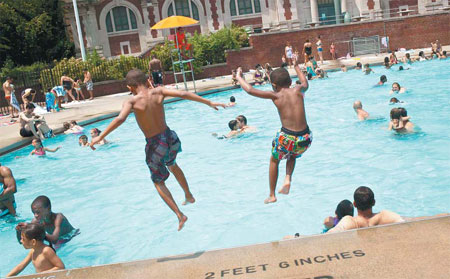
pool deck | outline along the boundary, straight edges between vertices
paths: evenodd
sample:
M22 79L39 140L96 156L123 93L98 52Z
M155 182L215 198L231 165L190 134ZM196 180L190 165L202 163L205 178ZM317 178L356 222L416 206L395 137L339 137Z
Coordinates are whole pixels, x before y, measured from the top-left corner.
M445 216L398 224L381 226L325 235L317 235L294 239L234 248L209 251L202 251L190 254L90 267L17 277L27 279L35 278L56 279L62 278L81 279L110 279L114 278L143 279L147 278L174 279L242 278L331 279L358 279L362 278L377 279L449 278L450 268L448 261L450 254L450 216Z
M98 97L91 101L75 103L69 103L62 112L45 114L45 118L48 124L57 134L63 132L62 123L66 121L75 120L81 125L86 125L118 115L122 105L123 101L129 97L127 92L108 96ZM31 138L22 138L19 134L19 124L16 123L8 126L0 126L0 156L30 144ZM327 71L339 70L340 65L343 64L349 67L354 67L358 61L363 64L368 63L372 65L378 65L382 64L384 58L390 54L384 53L383 54L358 56L350 59L334 60L325 61L324 65L319 66ZM231 86L231 76L221 76L214 78L200 80L196 81L197 92L201 95L211 94L212 93L235 88ZM423 50L428 56L431 52L431 48L416 49L411 57L417 57L418 51ZM395 52L399 60L404 56L404 52ZM193 91L193 86L192 82L188 82L188 89ZM290 67L289 71L292 75L296 75L294 69ZM0 119L0 124L7 122L8 118ZM444 50L450 51L450 46L443 46ZM251 80L251 76L248 72L246 75L248 81ZM180 89L184 89L184 85L178 84ZM167 99L168 103L177 99ZM228 100L223 100L223 102L228 102Z

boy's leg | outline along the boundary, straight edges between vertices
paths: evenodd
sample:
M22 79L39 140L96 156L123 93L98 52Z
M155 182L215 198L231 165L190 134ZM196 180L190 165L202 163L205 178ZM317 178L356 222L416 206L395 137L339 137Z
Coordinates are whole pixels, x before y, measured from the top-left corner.
M291 157L287 159L286 164L286 175L285 180L283 186L280 190L279 193L282 194L289 194L291 184L292 174L294 170L295 166L296 159L291 156Z
M266 203L272 203L277 201L275 194L276 185L278 177L278 172L279 160L275 159L272 155L270 159L269 174L270 194L268 198L263 202Z
M90 99L91 101L94 97L93 94L93 90L88 90L88 91L90 95Z
M194 203L195 201L194 197L190 191L187 181L183 172L179 166L175 163L174 165L168 166L168 167L170 171L175 177L178 182L182 188L185 194L185 201L181 205L185 205L189 203Z
M179 209L170 192L167 188L163 180L160 182L154 182L154 184L159 194L164 201L169 207L177 216L179 220L179 224L178 231L179 231L183 228L184 224L187 220L187 218Z

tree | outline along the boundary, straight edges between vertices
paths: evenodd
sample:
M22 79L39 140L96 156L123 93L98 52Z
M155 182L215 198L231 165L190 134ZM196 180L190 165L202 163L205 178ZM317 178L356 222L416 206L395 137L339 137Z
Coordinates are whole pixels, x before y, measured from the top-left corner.
M65 57L70 57L74 55L74 47L73 43L69 41L66 34L62 8L59 0L0 0L0 68L4 66L5 61L10 60L16 65L29 65L35 62L45 62L49 63L55 59L59 60Z

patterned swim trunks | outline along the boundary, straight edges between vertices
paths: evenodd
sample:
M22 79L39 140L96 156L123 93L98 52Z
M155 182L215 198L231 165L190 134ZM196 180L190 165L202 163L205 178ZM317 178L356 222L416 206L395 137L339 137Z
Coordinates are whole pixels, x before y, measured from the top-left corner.
M283 127L282 127L276 136L272 143L272 155L276 160L288 159L292 157L295 158L301 157L302 154L310 147L312 140L312 133L308 126L304 131L298 132L291 131Z
M92 80L88 81L86 83L86 88L88 91L92 91L93 89L93 84Z
M150 170L152 182L161 182L166 180L169 176L169 172L166 166L171 166L175 164L176 157L178 153L182 151L181 148L181 143L176 133L168 128L164 132L155 136L146 139L147 143L145 148L146 156L146 162Z

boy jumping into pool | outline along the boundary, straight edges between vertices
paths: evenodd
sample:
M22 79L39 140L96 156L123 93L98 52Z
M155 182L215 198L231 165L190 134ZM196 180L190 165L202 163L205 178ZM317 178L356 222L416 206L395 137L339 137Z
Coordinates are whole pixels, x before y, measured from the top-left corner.
M164 101L164 97L177 97L202 103L207 105L217 110L219 106L226 108L226 104L216 103L189 92L167 89L163 87L158 87L154 89L150 89L144 73L139 70L133 69L127 74L126 79L128 89L132 92L133 96L123 103L123 107L118 117L112 121L102 134L92 139L90 146L94 150L94 145L101 141L110 133L122 124L133 109L138 125L146 138L147 143L145 148L146 156L146 161L151 173L151 178L159 194L164 201L177 216L179 221L179 225L178 230L181 230L188 218L181 212L165 184L165 180L169 177L169 172L167 168L172 172L185 193L185 200L184 204L195 202L183 172L175 161L178 152L181 152L181 143L176 133L168 127L165 120Z
M273 91L263 91L254 88L239 76L243 70L238 67L237 74L237 78L242 88L249 94L260 98L272 100L278 111L282 125L281 129L277 134L272 143L272 155L270 159L269 176L270 194L264 203L272 203L277 201L275 194L276 185L278 177L278 168L280 160L287 159L286 166L286 175L283 187L279 192L281 194L289 194L292 175L295 166L296 158L300 157L310 146L312 139L312 134L307 124L304 106L304 94L308 88L308 82L298 65L297 59L294 64L297 75L301 83L290 89L292 81L288 71L283 68L276 69L270 75Z

